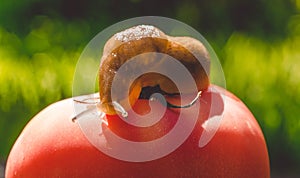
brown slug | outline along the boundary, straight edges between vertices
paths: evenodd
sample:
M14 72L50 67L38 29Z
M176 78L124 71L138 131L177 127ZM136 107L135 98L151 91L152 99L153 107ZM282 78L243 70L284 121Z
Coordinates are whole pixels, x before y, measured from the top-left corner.
M128 93L124 90L121 89L117 91L117 99L112 100L112 84L115 76L121 66L129 60L136 56L146 53L154 53L165 54L174 58L184 65L190 73L195 81L198 91L200 92L209 87L209 72L210 62L209 53L201 42L191 37L174 37L166 35L156 27L148 25L138 25L118 33L111 37L105 44L99 70L99 91L100 101L97 106L102 111L107 114L112 115L118 112L125 113L139 98L143 89L149 87L159 87L160 91L166 94L180 94L180 93L174 82L165 76L157 73L146 73L136 79L132 82ZM157 55L152 57L140 57L137 65L130 69L132 71L136 70L144 65L153 65L153 67L161 64L158 60L164 61L161 59L157 59ZM119 81L123 83L128 83L128 80ZM125 101L129 102L130 106L126 105ZM188 93L190 91L184 91Z

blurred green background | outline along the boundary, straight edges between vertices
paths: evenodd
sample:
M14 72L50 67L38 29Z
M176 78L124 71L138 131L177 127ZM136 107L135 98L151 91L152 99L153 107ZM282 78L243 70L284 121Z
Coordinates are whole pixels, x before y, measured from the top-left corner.
M192 0L186 1L132 0L116 1L94 0L90 1L80 0L0 0L0 159L2 172L7 157L14 142L28 121L42 109L51 103L72 96L72 81L76 63L85 45L99 32L105 28L119 21L138 16L151 15L170 17L186 23L198 30L210 43L215 50L223 66L227 83L227 89L234 93L245 102L257 119L265 135L269 150L272 176L300 175L298 168L300 168L300 0L226 0L206 1Z

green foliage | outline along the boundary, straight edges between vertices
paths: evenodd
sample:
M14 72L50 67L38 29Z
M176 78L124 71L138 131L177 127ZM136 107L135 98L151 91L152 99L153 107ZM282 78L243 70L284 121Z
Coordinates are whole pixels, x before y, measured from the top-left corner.
M72 83L75 66L81 52L84 44L79 45L78 43L82 43L82 38L86 38L88 26L79 22L63 25L63 22L49 19L45 17L37 17L35 21L33 22L34 26L28 35L21 39L14 34L6 31L1 27L0 31L0 80L1 84L0 89L0 126L1 144L0 149L1 153L0 157L5 157L21 129L31 117L48 104L59 100L63 98L70 97L72 93Z
M269 152L272 160L280 160L279 158L283 153L285 158L293 162L300 159L300 142L299 138L300 130L299 110L300 102L300 73L299 69L300 65L300 52L295 46L300 46L298 35L294 35L279 44L267 43L259 39L243 35L235 32L228 41L224 49L224 69L227 81L227 88L235 93L245 102L256 117L260 124L266 137L269 148ZM284 166L274 161L273 164L278 164Z

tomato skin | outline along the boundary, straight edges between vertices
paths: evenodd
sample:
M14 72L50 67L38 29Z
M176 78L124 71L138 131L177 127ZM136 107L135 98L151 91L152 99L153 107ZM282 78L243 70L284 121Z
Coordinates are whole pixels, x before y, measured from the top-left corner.
M138 163L122 161L108 156L101 152L96 148L87 140L77 124L71 121L71 117L74 109L72 99L64 100L53 104L42 111L32 119L24 129L15 143L8 158L6 170L6 178L21 177L270 177L269 159L265 140L260 128L254 117L244 104L236 97L232 94L221 88L214 86L217 91L213 92L209 91L202 92L200 112L198 121L193 131L186 141L178 148L175 151L164 157L156 160ZM207 119L209 115L210 107L216 107L220 109L215 112L223 112L224 116L222 120L219 128L212 140L205 146L201 148L198 146L200 137L203 130L203 124ZM107 118L110 124L110 129L117 132L121 135L126 132L126 127L120 127L123 123L112 116ZM153 136L142 136L152 130L141 130L137 129L131 132L127 129L127 133L126 137L130 137L139 133L142 137L136 137L132 140L149 140L154 139ZM216 102L214 106L210 106L212 95L217 98L221 99L220 93L226 94L226 106L220 102ZM141 111L145 109L145 101L139 101L136 109ZM176 112L168 109L165 117L171 118L176 116ZM174 119L173 121L161 123L161 127L174 124ZM158 133L157 137L162 136L163 133Z

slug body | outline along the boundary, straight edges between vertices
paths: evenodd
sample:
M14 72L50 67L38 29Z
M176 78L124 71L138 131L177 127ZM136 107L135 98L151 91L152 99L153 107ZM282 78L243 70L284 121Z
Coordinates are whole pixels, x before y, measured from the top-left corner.
M208 52L201 42L191 37L172 37L165 34L155 27L147 25L139 25L116 34L109 39L105 45L99 71L99 88L100 102L97 107L107 114L112 115L117 113L113 102L117 102L127 111L139 98L144 87L153 87L158 86L164 93L171 94L180 94L176 84L167 77L161 74L152 72L146 73L131 81L128 78L117 82L120 87L114 88L112 87L113 81L117 73L121 66L136 56L140 56L134 66L132 66L127 69L129 73L140 69L146 66L150 66L154 68L164 63L164 57L154 54L163 54L171 57L183 64L192 76L199 92L205 89L209 86L209 73L210 61ZM131 85L128 91L121 88L127 84L127 86L129 81ZM112 99L112 92L118 93L116 98ZM190 93L187 89L184 93ZM127 102L131 105L126 105Z

